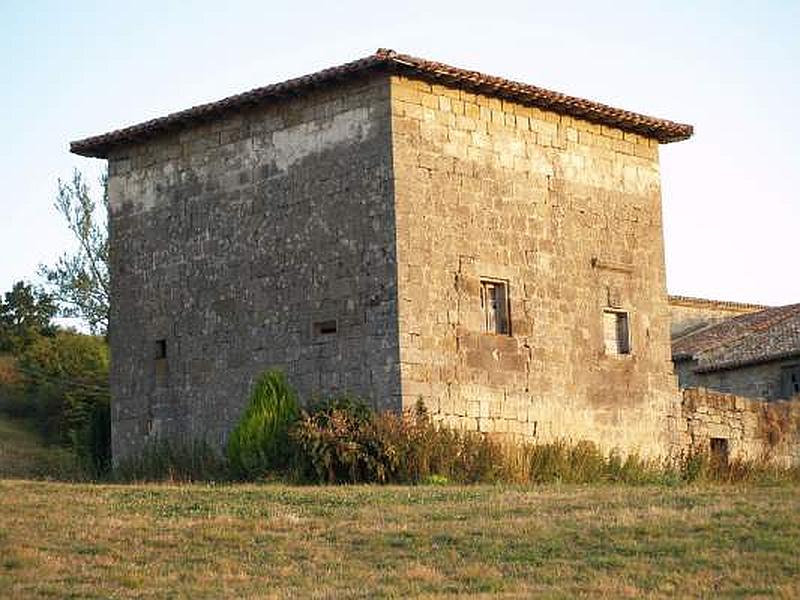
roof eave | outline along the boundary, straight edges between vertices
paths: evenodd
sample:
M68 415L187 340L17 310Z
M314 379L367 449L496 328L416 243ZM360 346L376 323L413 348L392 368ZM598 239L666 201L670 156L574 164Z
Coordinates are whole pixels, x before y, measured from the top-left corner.
M715 364L700 365L692 371L699 374L729 370L783 360L796 357L800 357L800 349L775 353L762 356L730 361L722 362Z
M526 84L397 53L391 50L379 49L375 54L358 60L279 83L258 88L217 101L197 106L162 117L103 134L74 141L70 144L70 152L86 157L107 158L113 148L134 143L205 120L216 118L231 111L292 95L378 70L401 73L519 102L523 104L635 133L662 143L671 143L688 139L693 133L693 126L636 113Z

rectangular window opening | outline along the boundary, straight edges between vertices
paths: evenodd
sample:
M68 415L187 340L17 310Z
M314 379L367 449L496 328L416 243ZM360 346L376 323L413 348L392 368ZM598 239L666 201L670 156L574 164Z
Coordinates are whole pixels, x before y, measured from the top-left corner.
M791 398L800 394L800 365L796 364L782 367L781 372L781 396L786 399Z
M480 293L483 327L483 332L505 335L511 335L508 284L507 281L485 279L480 281Z
M338 329L338 324L336 320L332 319L333 320L318 321L313 324L313 332L315 337L326 336L336 334Z
M155 341L155 358L154 362L155 370L155 381L157 386L162 387L167 385L168 374L167 359L167 344L165 339L161 339Z
M617 310L605 310L603 317L603 331L605 348L606 354L613 355L627 355L631 353L630 343L629 320L628 312Z

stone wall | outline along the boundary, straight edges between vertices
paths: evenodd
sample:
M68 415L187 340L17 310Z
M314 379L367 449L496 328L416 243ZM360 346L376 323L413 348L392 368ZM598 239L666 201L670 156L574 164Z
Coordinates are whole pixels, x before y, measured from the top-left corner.
M395 247L388 78L384 77L348 83L275 102L143 143L115 150L110 158L110 216L112 295L110 339L112 353L113 449L117 461L135 451L154 436L203 438L220 445L239 417L254 377L267 367L282 367L303 398L349 390L383 407L399 407Z
M800 465L800 402L769 402L722 393L700 388L691 388L683 391L682 403L671 427L676 431L674 452L692 448L708 451L711 447L711 438L726 439L731 459L769 460L783 466Z
M639 136L495 98L394 75L391 80L393 144L397 224L400 355L403 401L406 407L422 397L436 416L449 426L544 440L560 437L594 440L605 448L618 447L650 454L664 454L670 445L665 416L674 413L678 393L670 359L669 320L665 283L657 142ZM483 277L508 281L512 336L482 333L479 288ZM603 310L609 306L629 311L632 353L623 357L606 355L603 340Z
M669 306L671 326L671 337L676 338L725 319L762 310L767 307L760 305L743 303L712 300L680 296L669 296Z

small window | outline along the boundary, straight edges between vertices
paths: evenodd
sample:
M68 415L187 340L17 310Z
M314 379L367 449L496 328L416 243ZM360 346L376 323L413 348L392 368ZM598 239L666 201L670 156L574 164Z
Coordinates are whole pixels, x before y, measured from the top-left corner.
M791 398L797 395L800 395L800 365L790 365L781 369L781 394L783 398Z
M626 355L630 354L630 345L628 313L624 311L614 310L605 310L603 317L603 330L605 349L606 354L611 355Z
M330 320L315 322L313 325L313 333L315 337L320 337L332 335L337 333L337 321L334 319Z
M154 362L155 372L155 381L157 386L161 387L167 385L168 376L167 353L167 345L166 340L162 339L155 342L155 358Z
M505 335L511 335L509 312L509 303L508 284L506 281L488 280L481 280L481 306L483 321L483 332Z

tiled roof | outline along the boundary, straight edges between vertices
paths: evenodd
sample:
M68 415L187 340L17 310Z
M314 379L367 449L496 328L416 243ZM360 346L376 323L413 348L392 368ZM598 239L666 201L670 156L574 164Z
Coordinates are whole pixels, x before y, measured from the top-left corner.
M672 346L673 357L677 360L690 358L698 361L696 371L710 371L732 368L738 366L777 359L788 356L800 355L800 303L772 308L733 317L676 340Z
M487 95L495 96L635 133L666 143L688 139L693 133L692 126L628 111L592 101L570 96L530 85L411 56L380 48L375 54L358 60L300 77L258 88L214 102L197 106L159 118L103 134L72 142L70 146L71 152L85 156L105 158L113 146L142 140L195 123L215 118L225 113L296 94L370 72L377 71L405 74Z

